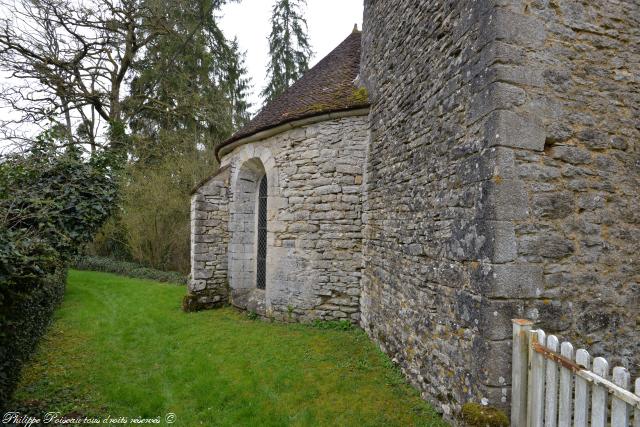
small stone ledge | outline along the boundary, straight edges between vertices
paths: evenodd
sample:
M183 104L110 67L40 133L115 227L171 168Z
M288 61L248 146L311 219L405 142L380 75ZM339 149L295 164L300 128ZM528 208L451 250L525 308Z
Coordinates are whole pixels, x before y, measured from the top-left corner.
M209 185L213 183L217 186L228 186L229 172L229 166L228 165L220 167L214 174L207 177L202 180L191 190L190 194L193 195L198 194L202 194L202 187Z

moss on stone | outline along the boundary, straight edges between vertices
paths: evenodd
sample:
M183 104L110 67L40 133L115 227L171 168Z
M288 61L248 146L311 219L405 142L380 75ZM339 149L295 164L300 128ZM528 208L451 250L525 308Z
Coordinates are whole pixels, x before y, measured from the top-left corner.
M366 103L368 100L368 92L366 88L364 87L361 87L354 89L353 96L354 101L357 103Z
M470 402L463 405L462 410L462 418L466 425L474 427L509 427L509 420L506 414L497 408L486 406Z
M329 111L335 108L331 105L326 103L316 102L318 103L312 103L305 105L298 109L287 112L283 114L283 118L299 116L306 115L311 113L316 114L320 113L324 111Z
M197 296L189 294L183 297L182 304L182 308L184 312L193 312L203 310L207 308L199 302Z
M200 296L192 294L188 294L183 297L182 304L182 308L184 312L193 312L215 308L221 307L225 305L224 301L207 301L206 297L204 299Z
M312 104L311 104L307 107L308 111L316 112L320 112L325 110L329 110L332 106L326 103L314 103Z

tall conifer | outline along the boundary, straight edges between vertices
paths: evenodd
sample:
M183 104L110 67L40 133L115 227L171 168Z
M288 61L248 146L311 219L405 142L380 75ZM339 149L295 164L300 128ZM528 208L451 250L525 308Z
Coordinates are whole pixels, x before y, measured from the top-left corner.
M247 93L249 85L243 55L239 50L236 41L226 39L216 21L215 14L225 2L221 0L175 0L158 3L158 8L162 8L171 21L171 28L167 33L150 44L142 57L134 65L134 76L131 83L131 94L127 101L129 124L135 137L133 157L142 160L164 159L171 154L178 155L189 154L196 150L209 151L218 143L228 138L247 117Z
M280 95L287 88L308 70L308 64L312 53L307 34L307 24L301 8L306 5L306 0L276 0L272 10L271 22L272 28L269 38L269 45L270 61L267 68L268 76L268 83L261 94L264 98L265 103Z
M230 117L234 131L239 129L245 125L250 119L249 109L251 105L248 101L249 91L251 87L251 80L248 76L248 71L245 64L245 52L241 52L238 45L237 38L234 38L229 44L230 51L228 55L228 61L224 81L227 92L227 97L230 103Z

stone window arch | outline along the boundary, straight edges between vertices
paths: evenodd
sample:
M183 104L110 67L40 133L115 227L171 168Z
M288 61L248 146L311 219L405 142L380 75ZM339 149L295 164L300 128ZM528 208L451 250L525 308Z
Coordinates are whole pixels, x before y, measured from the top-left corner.
M269 291L270 277L273 273L269 259L272 240L270 233L277 206L279 190L277 186L278 178L273 157L268 150L243 147L232 162L232 173L230 186L231 196L229 223L229 283L231 294L231 301L234 305L261 313L266 307L266 295Z

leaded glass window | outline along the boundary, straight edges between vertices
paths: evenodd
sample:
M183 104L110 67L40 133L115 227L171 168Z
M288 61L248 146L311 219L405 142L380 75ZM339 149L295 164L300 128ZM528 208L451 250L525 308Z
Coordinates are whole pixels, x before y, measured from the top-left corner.
M259 183L258 205L257 216L257 259L256 282L256 287L259 289L266 289L266 267L267 245L267 178L265 174L261 179Z

